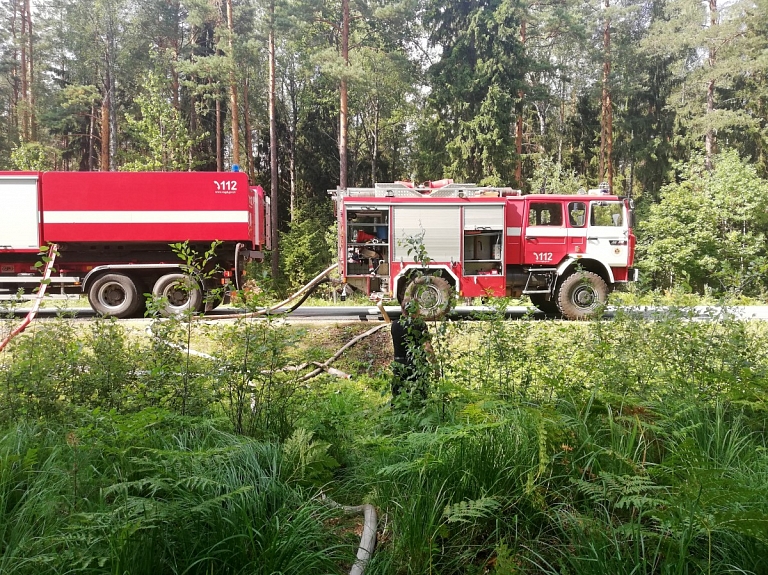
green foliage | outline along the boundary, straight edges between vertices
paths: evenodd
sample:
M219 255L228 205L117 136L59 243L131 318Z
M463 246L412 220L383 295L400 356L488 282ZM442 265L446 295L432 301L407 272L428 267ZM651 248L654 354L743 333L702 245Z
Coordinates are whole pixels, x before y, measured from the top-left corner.
M530 181L530 188L532 192L537 193L566 194L574 194L580 189L586 189L589 187L583 178L579 178L574 171L567 171L562 164L555 162L546 158L541 158L537 163Z
M53 573L75 570L88 573L170 574L182 571L190 573L325 573L334 572L341 548L337 539L323 524L332 519L332 513L312 499L312 493L295 488L280 478L292 474L278 447L228 435L203 422L174 417L164 412L145 412L126 418L104 413L82 414L79 427L44 427L24 426L5 428L0 439L0 569L6 574Z
M60 154L55 148L36 142L28 142L21 144L13 149L10 155L12 164L14 169L28 171L43 171L55 169Z
M373 502L384 522L369 573L572 573L763 573L768 546L768 439L765 426L768 332L760 322L737 321L726 314L703 323L674 308L648 320L620 311L612 319L578 323L505 320L500 309L472 322L442 322L434 327L439 382L430 401L407 414L389 404L385 377L303 383L290 366L297 333L273 322L253 320L192 329L190 341L207 346L210 354L189 354L186 327L180 345L129 336L117 321L101 320L80 338L64 320L49 322L16 340L0 360L0 404L4 421L0 435L0 569L11 574L64 571L154 573L194 572L337 573L352 561L357 541L343 546L335 535L351 528L318 503L318 487L344 503Z
M522 15L512 3L502 0L489 0L475 3L462 1L446 5L439 1L426 2L424 20L428 30L430 45L441 47L440 58L428 69L432 88L428 101L431 114L435 115L437 123L429 122L428 127L437 131L436 138L422 141L438 154L445 148L448 163L444 167L445 175L457 180L490 184L510 183L513 178L515 156L509 152L514 148L513 130L515 101L518 90L525 88L523 80L528 63L520 39L519 26Z
M283 443L283 455L293 471L288 480L306 486L324 487L332 478L332 471L340 465L328 452L331 445L325 442L314 440L312 432L299 428Z
M669 288L681 285L687 289L701 292L708 288L717 293L732 292L750 295L760 294L768 288L764 279L768 264L765 240L768 224L766 217L768 205L768 183L758 177L755 168L741 161L735 152L725 152L716 157L712 173L702 170L700 159L682 166L682 182L663 187L660 204L651 205L649 215L639 223L638 265L650 278L653 286Z
M138 118L126 114L127 132L136 144L130 160L124 163L121 169L125 171L158 171L191 170L196 164L191 153L193 148L203 140L205 135L191 135L178 109L173 107L165 92L166 88L160 77L150 70L144 80L142 93L135 98L138 109Z
M289 232L281 235L280 241L281 267L282 273L291 283L292 288L302 286L327 267L336 256L335 250L332 254L328 243L329 237L326 231L328 227L328 214L307 206L298 210L290 224Z
M296 416L292 406L295 398L303 392L298 370L285 370L288 364L288 351L296 342L296 334L272 321L256 321L252 318L240 320L218 331L215 337L215 349L213 355L217 368L214 377L213 389L216 400L230 420L235 432L253 436L274 439L284 439L291 435L293 420Z
M68 413L72 406L89 395L89 391L80 386L82 374L78 360L82 350L74 334L73 326L64 319L58 319L42 330L33 330L24 337L13 340L9 346L13 354L13 360L0 375L3 400L0 404L0 414L3 421L20 419L56 418Z

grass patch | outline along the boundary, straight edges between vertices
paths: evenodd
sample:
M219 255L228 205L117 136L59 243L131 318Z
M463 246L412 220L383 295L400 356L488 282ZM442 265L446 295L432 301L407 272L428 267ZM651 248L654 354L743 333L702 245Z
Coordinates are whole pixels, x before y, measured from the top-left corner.
M164 334L179 347L124 332L117 322L95 321L78 337L67 320L41 323L0 357L0 558L0 573L164 572L342 573L352 562L357 527L317 502L320 488L343 504L375 503L381 516L378 547L368 574L593 573L767 573L763 558L768 555L768 457L765 417L768 364L768 331L762 323L736 321L725 316L708 323L694 321L683 311L671 310L650 321L620 311L611 322L508 321L491 312L480 322L455 321L431 324L436 360L427 403L390 406L387 364L392 351L386 330L353 350L337 365L354 376L350 381L323 376L306 382L284 367L313 358L323 360L368 326L331 324L318 331L262 321L195 327L192 336L214 359L186 355L187 326Z

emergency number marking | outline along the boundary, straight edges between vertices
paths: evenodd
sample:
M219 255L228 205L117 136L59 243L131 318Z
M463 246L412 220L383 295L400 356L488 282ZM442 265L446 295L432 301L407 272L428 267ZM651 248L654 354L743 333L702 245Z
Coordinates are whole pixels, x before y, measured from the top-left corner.
M551 262L553 259L553 252L533 252L534 257L536 262Z
M227 194L233 194L237 192L237 180L223 180L221 181L214 181L216 188L216 193Z

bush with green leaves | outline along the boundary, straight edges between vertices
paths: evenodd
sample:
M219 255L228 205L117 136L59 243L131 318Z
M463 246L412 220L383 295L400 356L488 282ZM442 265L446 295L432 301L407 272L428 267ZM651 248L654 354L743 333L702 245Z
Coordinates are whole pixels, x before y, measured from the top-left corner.
M662 187L660 203L651 205L648 213L637 225L638 241L637 264L651 286L657 288L671 288L677 286L699 293L709 290L715 293L761 294L767 290L768 254L766 239L768 232L768 182L758 176L755 167L740 159L735 151L724 151L714 159L714 169L710 172L706 171L700 158L694 158L690 163L680 166L680 180Z
M287 370L290 348L295 345L300 334L270 320L257 321L250 318L239 320L230 326L224 326L215 333L214 362L209 365L212 377L212 390L218 404L230 420L235 432L257 437L276 439L284 439L291 434L293 421L296 416L296 397L302 395L304 387L299 379L300 373L295 370Z
M281 235L280 244L280 265L283 276L288 279L291 288L303 286L311 279L330 265L336 256L328 242L331 238L326 232L331 224L333 211L318 206L306 205L297 210L288 232Z

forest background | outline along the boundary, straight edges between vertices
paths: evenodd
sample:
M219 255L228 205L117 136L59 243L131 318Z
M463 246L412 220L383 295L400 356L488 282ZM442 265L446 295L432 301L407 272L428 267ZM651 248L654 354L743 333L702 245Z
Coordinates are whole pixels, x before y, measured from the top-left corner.
M634 198L638 206L639 265L645 288L762 297L768 290L768 156L768 0L551 0L34 0L2 0L0 11L0 168L43 170L226 170L237 164L273 196L276 248L272 254L272 276L298 285L333 259L333 207L326 191L338 187L369 186L376 181L453 179L459 181L519 187L527 192L572 193L607 181L616 193Z

